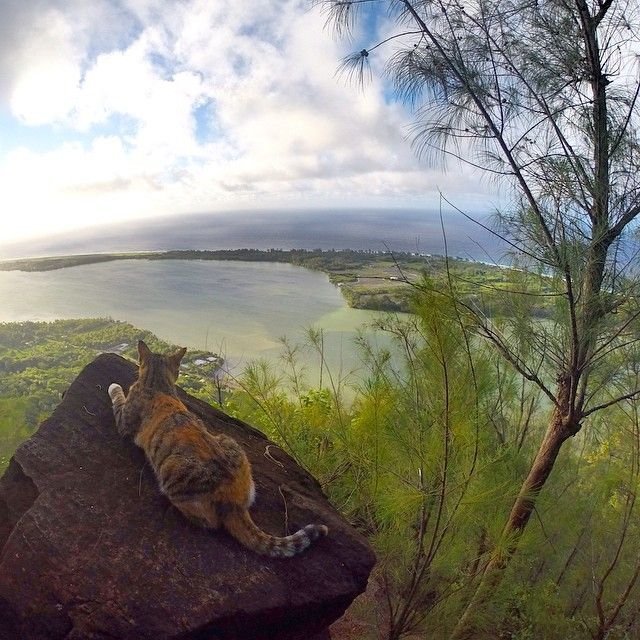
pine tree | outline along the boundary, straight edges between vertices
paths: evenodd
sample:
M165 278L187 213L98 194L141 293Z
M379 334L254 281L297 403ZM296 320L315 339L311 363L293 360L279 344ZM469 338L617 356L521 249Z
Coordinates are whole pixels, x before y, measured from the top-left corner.
M636 54L640 8L635 0L472 0L318 0L342 31L357 23L361 11L385 7L398 32L344 60L346 70L365 76L372 55L387 55L387 68L397 95L415 105L417 149L434 157L453 155L485 170L512 191L512 200L501 214L502 230L521 266L547 280L554 298L554 323L527 322L517 340L529 348L514 348L513 334L500 328L472 304L466 309L477 330L525 379L536 385L547 398L551 407L547 428L503 528L502 543L496 546L452 636L457 640L481 637L481 610L493 595L514 555L543 488L565 443L584 428L596 412L640 393L636 386L626 386L607 365L611 358L636 338L639 315L636 274L631 267L635 255L628 239L640 210L640 156L637 101L640 90Z

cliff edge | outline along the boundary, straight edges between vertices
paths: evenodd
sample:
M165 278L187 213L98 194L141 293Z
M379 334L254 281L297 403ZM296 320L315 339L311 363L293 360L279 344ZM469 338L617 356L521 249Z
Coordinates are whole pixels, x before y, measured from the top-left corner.
M258 495L251 512L256 523L271 534L286 535L309 523L327 523L330 535L293 559L268 559L246 550L224 532L205 531L188 522L161 494L144 454L130 441L121 439L116 432L106 389L114 380L127 389L136 377L136 366L118 356L105 353L82 371L50 418L16 452L0 482L0 639L107 639L308 640L316 636L328 638L327 628L364 589L376 558L367 543L329 504L316 481L259 431L182 392L181 400L213 430L227 433L243 445L252 464Z

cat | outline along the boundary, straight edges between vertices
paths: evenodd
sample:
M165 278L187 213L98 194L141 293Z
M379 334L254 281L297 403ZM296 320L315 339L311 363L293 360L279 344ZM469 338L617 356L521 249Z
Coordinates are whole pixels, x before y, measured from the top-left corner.
M120 385L113 382L108 389L118 432L123 436L133 437L136 444L143 449L154 471L162 491L179 511L192 521L212 530L222 527L242 544L257 553L272 557L291 557L303 551L314 541L328 534L326 525L309 524L288 537L276 537L261 530L253 521L248 510L255 498L255 488L250 464L244 451L234 439L223 434L212 434L200 419L190 412L177 396L176 383L181 361L186 352L186 347L167 355L153 353L143 341L138 342L139 367L138 379L131 387L126 397Z

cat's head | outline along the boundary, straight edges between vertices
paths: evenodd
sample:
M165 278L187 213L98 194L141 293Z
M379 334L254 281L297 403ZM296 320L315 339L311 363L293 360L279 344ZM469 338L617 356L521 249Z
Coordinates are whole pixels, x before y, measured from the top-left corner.
M160 391L172 388L175 384L178 377L180 364L187 350L186 348L182 348L170 354L164 354L152 353L144 341L140 340L138 343L139 367L139 378L144 384Z

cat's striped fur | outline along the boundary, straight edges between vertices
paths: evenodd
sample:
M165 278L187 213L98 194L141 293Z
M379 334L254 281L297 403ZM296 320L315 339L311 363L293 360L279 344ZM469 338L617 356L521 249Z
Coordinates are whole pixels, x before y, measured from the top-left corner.
M250 464L244 451L235 440L223 434L212 434L196 416L189 412L177 396L175 384L178 376L180 363L187 349L167 355L152 353L144 342L138 342L139 363L139 376L126 397L120 385L113 383L109 388L117 429L121 435L133 437L136 444L144 450L155 472L161 490L184 515L203 526L214 529L223 527L242 544L258 553L274 557L290 557L306 549L312 542L328 533L327 526L309 524L292 535L277 538L262 531L253 521L248 510L255 498L255 486L252 478Z

